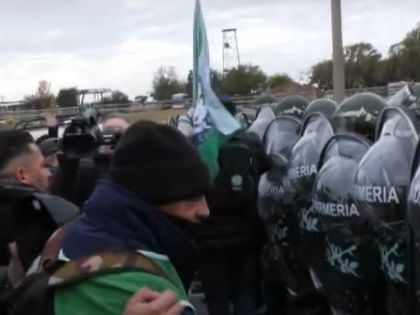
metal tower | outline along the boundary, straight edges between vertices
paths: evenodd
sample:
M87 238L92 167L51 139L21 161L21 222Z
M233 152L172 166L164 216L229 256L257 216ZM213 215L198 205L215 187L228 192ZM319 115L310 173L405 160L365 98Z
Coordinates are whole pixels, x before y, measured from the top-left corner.
M237 33L237 28L233 28L229 29L222 29L223 37L223 74L224 76L229 69L240 66L240 57L238 44Z

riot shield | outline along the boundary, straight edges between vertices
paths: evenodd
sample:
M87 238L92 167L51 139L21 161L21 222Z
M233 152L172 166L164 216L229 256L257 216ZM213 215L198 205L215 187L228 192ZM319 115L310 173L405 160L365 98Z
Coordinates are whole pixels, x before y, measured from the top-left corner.
M282 116L275 119L269 126L264 136L267 151L272 161L272 168L262 176L259 183L258 204L259 213L264 223L267 234L267 243L264 249L263 258L265 269L265 274L268 274L271 282L275 282L280 291L277 292L279 300L282 297L281 290L286 288L289 296L296 297L298 290L296 279L293 277L296 273L290 270L290 266L295 266L289 262L288 248L292 242L291 240L298 234L297 230L290 229L290 227L297 227L297 223L292 221L296 218L292 215L292 208L285 194L287 182L288 159L292 148L300 136L301 123L299 119L289 116Z
M420 244L420 166L420 143L418 143L412 165L411 172L411 177L412 179L407 201L407 219L409 230L409 238L408 250L409 262L408 266L409 268L408 272L409 280L409 290L408 294L409 300L409 310L408 314L415 315L420 312L420 301L418 297L420 296L420 248L418 244Z
M389 315L400 315L407 314L408 274L406 202L410 181L411 167L418 138L417 124L414 117L405 109L401 107L389 107L384 109L378 121L376 135L377 139L375 144L370 149L359 164L355 177L356 193L356 201L360 210L371 218L371 224L375 238L376 247L380 254L380 262L376 269L382 272L386 285L386 303Z
M312 207L305 219L312 230L312 239L307 246L310 273L315 285L328 299L333 314L348 315L375 314L372 310L374 292L371 288L378 284L375 277L376 263L379 259L379 253L376 262L372 242L367 238L372 234L367 229L369 219L356 204L354 199L355 189L353 179L359 163L369 148L369 143L363 138L350 134L339 134L332 137L324 147L320 159L312 197ZM365 257L367 253L371 255L370 260Z
M285 194L290 203L293 210L289 215L293 217L288 222L296 226L288 226L288 229L296 232L290 239L289 245L285 250L284 254L289 257L288 261L292 264L289 268L295 280L297 288L296 289L297 295L303 296L315 293L313 284L309 276L308 265L308 251L312 250L312 245L319 245L316 241L317 234L316 227L311 219L312 205L312 190L322 149L325 144L333 135L333 129L329 122L323 114L319 113L312 113L304 121L300 139L294 146L290 156L290 161L288 167L288 174Z
M275 117L275 115L272 109L269 105L265 105L261 107L260 107L256 115L256 119L255 120L249 128L248 131L254 133L258 135L261 141L262 141L267 128L267 127L270 123Z

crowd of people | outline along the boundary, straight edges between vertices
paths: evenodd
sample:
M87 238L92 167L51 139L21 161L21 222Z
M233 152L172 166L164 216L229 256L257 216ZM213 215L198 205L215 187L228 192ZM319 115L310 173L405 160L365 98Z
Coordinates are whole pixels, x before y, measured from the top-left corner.
M242 128L229 137L217 154L218 172L214 178L209 177L209 169L197 149L190 116L186 115L171 118L168 125L142 121L130 124L118 115L103 118L101 129L94 118L75 118L59 140L56 121L49 119L48 134L34 140L27 130L0 130L0 312L6 314L67 314L184 315L197 313L190 297L199 292L204 294L209 315L300 314L367 314L416 314L416 255L418 195L417 148L419 125L416 116L416 99L410 105L390 106L380 97L366 92L347 98L340 106L330 99L317 99L310 102L299 96L289 96L280 100L266 96L259 98L255 115L238 113L234 103L226 97L222 99L229 112L241 122Z

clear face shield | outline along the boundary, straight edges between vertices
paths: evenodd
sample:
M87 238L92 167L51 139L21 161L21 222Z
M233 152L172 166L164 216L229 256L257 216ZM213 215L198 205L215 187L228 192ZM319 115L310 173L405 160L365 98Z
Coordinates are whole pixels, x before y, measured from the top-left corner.
M300 137L300 133L302 124L300 120L294 117L288 116L280 116L273 120L268 126L265 133L263 140L266 150L266 154L279 154L283 156L288 159L293 147Z
M287 202L285 192L285 188L287 176L287 172L289 160L288 159L293 146L300 137L301 122L297 118L286 116L276 118L271 122L266 131L264 137L264 143L273 165L269 172L268 172L261 177L259 185L259 203L258 201L260 216L264 219L270 216L274 217L278 217Z
M255 120L251 125L247 131L252 132L258 135L261 141L262 141L268 125L275 119L275 115L272 109L269 105L267 105L260 107L260 109L259 109Z
M310 201L311 197L312 189L315 178L322 149L327 142L333 135L333 130L329 122L324 115L317 113L309 115L304 122L302 136L293 148L290 158L288 173L288 178L291 186L296 193L296 198L300 200L305 200Z

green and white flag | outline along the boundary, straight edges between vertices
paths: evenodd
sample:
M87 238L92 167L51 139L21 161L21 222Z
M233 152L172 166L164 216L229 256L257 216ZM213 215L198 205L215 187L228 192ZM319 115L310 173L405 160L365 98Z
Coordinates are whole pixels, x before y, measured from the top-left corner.
M196 0L196 4L194 22L194 37L193 41L194 49L193 86L193 104L195 107L193 118L194 127L196 132L200 132L207 127L214 127L224 135L228 135L240 128L240 124L225 108L221 103L219 99L213 91L210 82L210 67L208 45L206 30L201 8L200 1ZM214 126L208 126L211 122Z
M218 164L217 160L220 147L224 145L230 135L240 128L239 122L228 112L212 89L210 81L210 66L208 44L206 30L201 8L200 0L196 0L194 20L193 47L194 62L193 69L193 102L192 115L194 135L196 141L202 158L209 168L211 177L214 179L218 172Z

